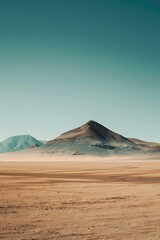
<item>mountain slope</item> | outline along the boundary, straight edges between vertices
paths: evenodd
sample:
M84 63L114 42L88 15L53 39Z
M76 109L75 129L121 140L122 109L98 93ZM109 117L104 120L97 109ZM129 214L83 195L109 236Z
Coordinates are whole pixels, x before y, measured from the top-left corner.
M85 124L77 128L67 132L61 135L57 138L48 142L39 149L40 151L48 153L76 155L96 155L119 154L125 154L125 153L141 151L137 145L132 141L106 128L100 124L94 121L90 121Z
M29 135L17 135L19 136L14 136L7 139L0 143L0 153L13 152L21 150L26 148L33 147L39 147L43 145L43 143L41 142Z
M135 143L135 144L139 146L139 148L141 148L146 151L150 151L154 152L152 151L156 152L155 151L159 152L160 150L160 143L150 142L149 142L142 140L134 138L128 138Z

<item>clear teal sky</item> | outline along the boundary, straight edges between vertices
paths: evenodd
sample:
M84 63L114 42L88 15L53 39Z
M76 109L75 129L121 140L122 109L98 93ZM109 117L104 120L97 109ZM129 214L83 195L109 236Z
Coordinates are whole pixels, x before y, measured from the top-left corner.
M155 0L42 0L0 0L0 131L0 141L13 135L24 134L30 134L39 139L49 140L64 132L80 125L91 119L101 123L107 127L127 137L133 137L160 142L160 2Z

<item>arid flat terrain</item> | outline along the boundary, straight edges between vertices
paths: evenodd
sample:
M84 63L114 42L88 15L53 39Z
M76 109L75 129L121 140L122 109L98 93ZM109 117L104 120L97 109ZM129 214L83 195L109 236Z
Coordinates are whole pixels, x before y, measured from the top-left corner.
M160 158L157 154L157 157L132 158L127 161L127 158L116 159L104 158L90 158L76 157L46 161L0 161L0 239L7 240L70 240L74 239L103 240L107 239L126 240L132 239L139 240L149 240L160 239Z

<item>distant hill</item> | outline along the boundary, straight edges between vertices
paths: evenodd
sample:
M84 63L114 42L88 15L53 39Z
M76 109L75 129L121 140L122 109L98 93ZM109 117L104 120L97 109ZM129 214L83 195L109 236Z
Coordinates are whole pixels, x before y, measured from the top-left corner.
M110 130L98 123L94 121L90 121L85 124L77 128L65 133L61 135L57 138L48 142L41 147L40 147L38 151L55 154L59 154L80 155L97 155L120 154L124 154L138 152L142 152L142 150L135 142L116 133Z
M0 153L13 152L19 151L27 148L34 147L39 147L43 145L44 144L40 141L39 141L33 137L29 135L17 135L19 136L14 136L7 139L0 143Z

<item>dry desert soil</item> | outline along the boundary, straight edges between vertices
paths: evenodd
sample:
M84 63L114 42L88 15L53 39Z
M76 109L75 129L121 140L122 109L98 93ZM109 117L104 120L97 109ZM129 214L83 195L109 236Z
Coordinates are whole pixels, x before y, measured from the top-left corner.
M130 159L124 158L85 158L76 156L70 158L46 159L39 161L0 161L0 239L7 240L79 240L83 239L90 240L105 240L109 239L120 240L126 240L130 239L141 240L149 240L160 239L160 156L152 157L134 157Z

